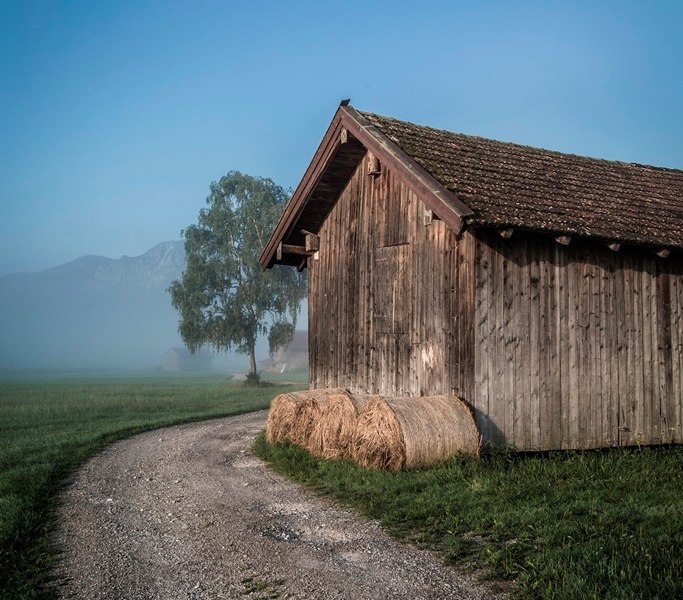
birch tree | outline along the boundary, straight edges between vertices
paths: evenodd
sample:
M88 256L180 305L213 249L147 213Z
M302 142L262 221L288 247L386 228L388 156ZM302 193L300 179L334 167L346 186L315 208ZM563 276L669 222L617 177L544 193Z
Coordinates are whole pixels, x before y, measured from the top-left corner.
M248 366L247 381L258 381L255 352L256 340L259 335L268 335L271 349L285 345L292 339L301 302L305 294L305 276L294 269L278 267L262 271L258 258L278 220L288 199L287 192L271 180L231 171L210 186L210 193L196 223L183 230L186 258L186 268L180 279L173 282L169 288L172 303L179 313L179 332L188 349L193 353L203 346L210 346L219 351L233 349L247 356Z

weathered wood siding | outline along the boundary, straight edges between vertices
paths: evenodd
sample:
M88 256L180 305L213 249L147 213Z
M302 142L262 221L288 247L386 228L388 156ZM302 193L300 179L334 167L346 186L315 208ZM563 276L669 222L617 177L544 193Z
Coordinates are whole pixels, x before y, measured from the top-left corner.
M675 254L666 259L658 258L651 249L623 247L615 253L599 242L573 240L569 246L558 245L551 237L517 232L509 239L502 239L495 231L478 230L476 247L475 390L473 401L484 436L496 444L510 443L521 449L588 448L619 445L683 442L683 267Z
M465 397L471 397L474 370L472 326L474 282L473 261L474 238L468 233L459 240L440 220L424 226L424 204L384 166L379 176L367 175L370 159L366 156L322 226L318 260L309 259L309 371L311 387L345 387L355 392L394 395L422 395L454 392Z

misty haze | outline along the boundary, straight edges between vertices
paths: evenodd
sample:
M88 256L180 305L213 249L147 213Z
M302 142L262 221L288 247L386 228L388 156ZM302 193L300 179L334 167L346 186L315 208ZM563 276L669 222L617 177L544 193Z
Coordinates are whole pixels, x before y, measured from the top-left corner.
M35 273L16 273L0 277L0 369L161 369L163 354L173 348L182 348L183 344L177 331L178 315L171 305L167 288L172 281L180 277L185 265L183 241L168 241L157 245L141 256L114 259L98 256L84 256L68 263ZM245 357L233 354L212 355L212 368L242 372L245 368ZM257 359L266 359L268 355L267 345L262 339L257 348Z

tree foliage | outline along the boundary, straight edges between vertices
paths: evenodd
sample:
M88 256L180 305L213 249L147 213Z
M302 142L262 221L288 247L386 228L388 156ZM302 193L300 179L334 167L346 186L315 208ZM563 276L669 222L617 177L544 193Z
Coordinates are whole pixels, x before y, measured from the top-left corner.
M198 222L183 231L187 264L180 280L174 281L169 288L172 304L179 312L179 333L190 351L195 352L200 346L209 345L219 351L233 349L247 355L249 363L248 375L252 380L256 375L255 348L257 335L268 335L271 350L288 343L292 338L300 305L305 293L305 276L292 268L278 267L262 271L258 258L288 199L288 194L271 180L231 171L211 185L206 207L200 210Z

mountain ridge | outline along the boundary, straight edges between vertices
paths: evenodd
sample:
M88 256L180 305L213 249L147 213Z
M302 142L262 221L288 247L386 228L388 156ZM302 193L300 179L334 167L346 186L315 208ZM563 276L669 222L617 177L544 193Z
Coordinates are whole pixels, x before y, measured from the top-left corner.
M124 255L117 259L99 255L84 255L68 262L35 272L22 272L10 273L0 276L0 285L9 280L28 280L68 278L67 279L90 277L90 287L100 288L117 283L127 283L133 285L141 284L148 289L160 284L168 283L181 275L185 265L184 246L182 240L161 242L141 255L133 256Z
M183 241L166 241L158 244L139 256L123 256L117 259L87 254L69 262L32 273L9 273L0 278L0 368L90 368L94 367L137 368L158 366L162 353L169 348L182 345L177 330L178 315L171 305L167 289L173 280L181 277L185 264Z

